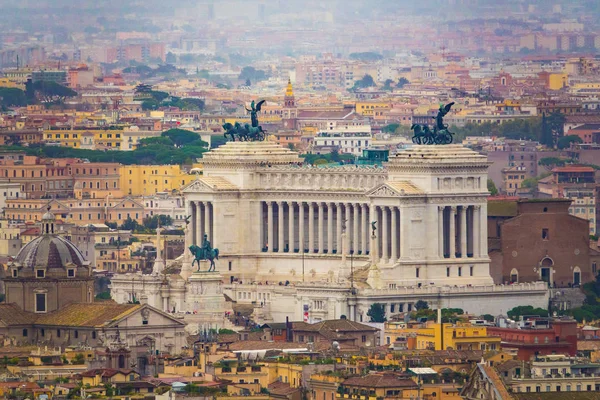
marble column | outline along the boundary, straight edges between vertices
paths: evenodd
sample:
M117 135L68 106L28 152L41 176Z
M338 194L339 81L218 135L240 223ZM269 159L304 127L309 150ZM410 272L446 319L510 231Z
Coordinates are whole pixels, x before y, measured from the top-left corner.
M304 252L306 247L305 240L305 221L304 217L305 213L304 206L304 202L300 202L298 203L299 209L299 235L298 239L299 245L299 251L303 253Z
M381 226L382 234L382 260L385 265L389 260L389 240L388 233L389 229L388 212L388 207L381 207L382 213L382 222Z
M312 202L308 202L309 209L308 224L309 233L308 238L308 245L309 253L314 253L314 235L315 231L314 226L315 215L314 210L314 203Z
M267 249L269 253L273 252L274 243L273 214L273 202L269 201L267 203L268 210L267 213Z
M356 203L353 206L353 241L354 245L353 246L354 254L358 254L360 247L360 229L359 231L360 225L360 205Z
M295 211L294 202L290 201L291 202L287 202L288 208L288 215L289 219L288 224L288 244L290 253L294 253L295 247Z
M335 210L336 208L336 254L341 254L342 252L342 226L343 214L342 210L341 205L340 203L336 203Z
M449 242L450 258L456 258L456 224L457 206L450 206L449 223Z
M391 262L394 263L398 260L398 254L397 250L398 246L398 239L397 235L398 229L398 224L397 211L396 207L391 207L391 230L392 228L391 235Z
M400 240L400 258L411 258L410 248L410 227L411 221L407 216L409 212L405 209L399 208Z
M378 216L377 207L371 204L370 211L371 221L375 221L377 230L375 232L376 238L372 237L372 233L371 231L370 244L370 254L371 262L373 265L379 262L379 237L381 234L381 225Z
M185 226L185 241L184 245L185 245L184 249L187 249L190 245L194 243L193 238L194 233L193 212L193 206L191 202L187 200L186 205L186 216L190 216L191 222L190 220L191 223Z
M369 235L369 231L370 225L367 216L368 212L368 208L367 204L362 204L361 209L361 221L362 219L361 228L362 235L361 242L361 252L363 255L367 254L368 249Z
M324 252L324 205L321 201L318 204L318 233L317 231L318 237L318 253L321 254Z
M333 251L334 236L333 233L333 218L334 212L333 214L334 203L327 203L327 253L332 255Z
M445 207L443 206L438 206L438 252L439 258L444 258L444 211Z
M480 221L481 205L475 205L473 209L473 255L475 257L481 257L481 245L480 240L481 242L481 226Z
M195 222L196 227L195 231L196 231L194 240L195 240L194 244L198 246L202 246L203 232L203 215L202 211L201 202L197 201L196 203L195 201L196 217L196 224Z
M283 253L285 244L284 237L285 239L284 230L284 209L282 200L277 202L278 214L278 251L279 253Z
M461 258L467 258L467 209L464 205L460 209L460 224L461 222L460 231L460 246Z
M205 202L204 205L204 232L207 236L211 243L213 242L212 236L211 215L211 207L210 202Z

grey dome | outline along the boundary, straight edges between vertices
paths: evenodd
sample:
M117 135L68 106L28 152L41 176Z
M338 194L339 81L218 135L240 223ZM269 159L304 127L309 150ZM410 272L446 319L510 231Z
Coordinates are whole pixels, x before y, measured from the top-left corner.
M73 243L62 237L55 235L42 235L28 243L20 250L15 259L14 262L25 268L44 267L48 269L55 268L63 268L68 264L73 264L79 267L84 266L88 264L81 253Z

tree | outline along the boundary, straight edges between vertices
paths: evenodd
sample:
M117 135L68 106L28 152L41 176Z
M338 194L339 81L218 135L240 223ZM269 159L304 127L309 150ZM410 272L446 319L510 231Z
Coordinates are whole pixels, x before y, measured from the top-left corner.
M506 313L508 317L514 320L518 320L520 316L524 316L528 315L531 316L535 315L544 317L548 317L548 311L544 309L540 308L535 308L532 306L528 305L526 306L518 306L513 308Z
M18 88L14 88L0 87L0 105L6 107L19 107L27 105L27 97L24 91Z
M149 100L144 100L141 105L142 109L142 110L146 111L150 110L154 110L158 109L160 105L159 102L154 99L147 99Z
M365 88L372 87L376 86L372 76L368 74L366 74L359 80L355 81L354 85L354 89Z
M139 230L141 226L137 221L132 219L131 217L127 217L127 218L120 227L120 229L124 230L135 231Z
M110 300L111 298L111 296L110 291L105 291L107 292L102 292L97 294L95 297L95 299L100 300Z
M422 300L418 300L415 304L415 306L414 306L416 310L429 309L429 306L427 302Z
M383 304L379 303L373 303L367 313L367 316L371 317L370 318L370 322L376 322L380 323L388 321L385 315L385 307Z
M392 90L392 84L395 82L391 79L387 79L384 83L384 84L382 88L383 90L390 91Z
M398 83L396 85L397 88L403 88L405 85L410 83L407 78L402 77L400 79L399 77Z
M560 167L565 165L566 164L568 160L563 158L555 157L544 157L539 160L538 164L541 166L545 167L548 171L550 171L556 167Z
M160 221L160 227L169 226L173 224L171 216L159 214L161 215L156 215L145 217L143 220L143 226L148 229L154 230L157 229Z
M350 53L349 58L354 60L369 61L378 61L383 59L383 55L373 52L362 52L358 53Z
M565 149L570 148L572 143L582 143L583 141L579 136L575 135L568 135L562 137L558 139L558 144L557 144L559 149Z
M160 137L165 137L169 139L173 142L176 147L181 147L192 142L196 141L200 139L200 135L198 133L186 130L180 129L171 129L162 133Z
M495 318L493 315L489 314L484 314L482 317L485 321L490 322L494 322Z
M252 82L256 82L268 79L265 71L256 69L250 66L245 66L241 71L238 79L244 81L249 80Z
M490 193L491 196L495 196L498 195L498 190L493 180L488 178L487 183L487 188Z
M395 133L400 126L400 124L396 123L392 123L387 125L382 128L382 132L391 133Z
M73 359L72 362L73 365L82 365L85 363L85 359L83 354L81 353L77 353Z
M50 81L35 81L31 87L34 92L36 97L43 103L59 102L63 102L68 97L72 97L77 96L77 92L76 92L71 89L56 82Z

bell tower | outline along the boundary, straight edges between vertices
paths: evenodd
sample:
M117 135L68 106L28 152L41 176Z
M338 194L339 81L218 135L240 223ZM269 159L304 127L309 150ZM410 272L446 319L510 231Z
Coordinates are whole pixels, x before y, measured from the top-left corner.
M295 98L291 81L291 79L288 79L288 82L284 99L284 107L287 108L294 108L296 107L295 102Z
M284 98L284 106L282 112L283 125L285 129L295 129L295 121L297 117L298 112L296 107L295 98L291 81L289 78Z

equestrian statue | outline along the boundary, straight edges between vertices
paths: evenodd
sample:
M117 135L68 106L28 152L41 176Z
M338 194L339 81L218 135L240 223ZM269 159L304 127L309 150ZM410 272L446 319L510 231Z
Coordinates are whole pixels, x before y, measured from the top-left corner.
M259 125L258 114L266 100L262 100L257 103L253 101L251 102L250 109L246 108L246 111L250 114L251 120L251 125L247 124L242 125L238 121L234 124L226 123L222 126L224 130L224 136L227 140L228 136L233 141L244 141L264 141L266 137L266 131Z
M194 256L194 259L192 263L192 268L196 262L198 266L198 272L200 272L200 261L206 260L211 261L207 272L215 271L215 260L218 260L219 256L219 250L216 248L212 248L210 241L208 240L208 236L206 233L203 240L202 247L195 245L188 246L190 251Z
M448 130L448 126L443 122L443 118L450 112L451 107L456 103L452 102L445 105L441 104L436 117L433 117L436 121L432 131L427 124L413 124L410 129L413 130L414 134L412 138L413 143L418 144L450 144L453 140L453 133Z

